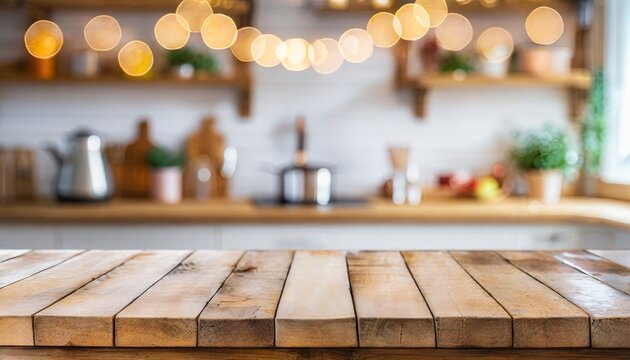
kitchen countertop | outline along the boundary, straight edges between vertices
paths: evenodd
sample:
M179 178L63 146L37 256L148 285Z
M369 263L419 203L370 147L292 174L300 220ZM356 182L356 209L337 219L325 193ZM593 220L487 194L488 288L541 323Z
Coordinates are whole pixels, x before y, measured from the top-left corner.
M396 206L383 199L373 199L361 205L322 207L298 206L291 207L279 206L257 206L254 202L246 200L220 200L209 202L186 201L175 205L159 204L147 201L114 201L103 204L62 204L47 202L5 205L0 205L0 223L198 223L397 223L565 223L609 225L630 230L630 203L621 201L595 198L576 198L564 198L559 204L547 205L535 200L526 198L511 198L495 203L485 203L469 199L432 198L426 200L419 206Z
M411 358L492 356L545 356L549 358L627 358L630 354L630 251L391 251L371 252L313 251L258 251L164 250L160 251L54 250L26 251L0 250L0 358L96 359L145 358L229 359L248 354L260 358L311 358L360 359L402 356Z

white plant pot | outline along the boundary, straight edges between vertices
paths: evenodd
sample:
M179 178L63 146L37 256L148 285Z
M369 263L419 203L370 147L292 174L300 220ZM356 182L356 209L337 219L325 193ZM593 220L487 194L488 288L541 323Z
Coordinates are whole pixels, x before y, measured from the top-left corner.
M158 201L165 203L179 203L182 199L182 170L178 167L171 167L167 168L153 169L151 176L151 197Z
M530 171L524 174L527 184L530 196L538 198L545 203L550 204L558 203L561 197L563 185L563 173L560 171Z

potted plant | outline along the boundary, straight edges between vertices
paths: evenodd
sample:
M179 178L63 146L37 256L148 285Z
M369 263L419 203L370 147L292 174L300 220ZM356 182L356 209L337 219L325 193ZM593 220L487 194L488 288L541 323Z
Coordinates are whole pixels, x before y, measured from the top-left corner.
M546 125L539 129L527 132L518 132L515 136L515 143L511 153L512 158L516 165L524 174L530 196L539 198L546 203L557 203L561 196L565 174L569 174L577 168L579 160L578 152L574 148L569 135L564 131L552 125Z
M177 203L181 201L182 197L182 167L184 164L184 158L181 154L159 147L155 147L149 151L148 157L148 161L152 169L151 178L151 196L158 201L168 203Z
M183 48L177 50L167 51L167 61L170 68L174 70L177 76L188 79L199 73L216 73L218 70L218 63L216 59L213 55L205 53L188 48Z
M607 124L606 117L604 90L604 76L602 70L597 70L594 75L590 98L585 110L584 118L581 129L581 139L584 155L584 166L583 191L585 195L596 196L598 192L599 175L602 163L606 134L606 128Z

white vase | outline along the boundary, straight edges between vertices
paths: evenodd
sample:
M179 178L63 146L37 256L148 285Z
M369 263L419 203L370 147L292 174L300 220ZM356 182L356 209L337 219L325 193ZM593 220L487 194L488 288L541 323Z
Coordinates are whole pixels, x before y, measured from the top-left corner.
M181 201L182 197L182 170L178 167L170 167L166 168L153 169L151 176L151 194L152 198L160 202L167 203L177 203Z
M558 203L561 197L563 185L563 173L560 171L529 171L524 174L527 184L530 196L537 198L548 204L553 204Z

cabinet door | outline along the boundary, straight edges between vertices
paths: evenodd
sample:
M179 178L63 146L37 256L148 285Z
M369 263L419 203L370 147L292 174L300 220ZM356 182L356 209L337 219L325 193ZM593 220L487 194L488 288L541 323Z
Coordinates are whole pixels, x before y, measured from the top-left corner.
M97 226L66 226L61 230L62 248L98 249L218 249L214 226L174 225L99 225Z
M54 249L60 247L60 241L55 241L56 237L56 231L55 227L51 226L23 225L12 225L0 224L0 248L13 249Z

